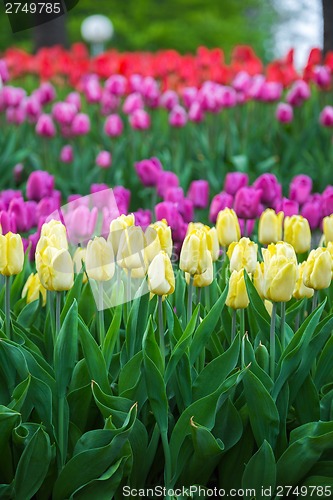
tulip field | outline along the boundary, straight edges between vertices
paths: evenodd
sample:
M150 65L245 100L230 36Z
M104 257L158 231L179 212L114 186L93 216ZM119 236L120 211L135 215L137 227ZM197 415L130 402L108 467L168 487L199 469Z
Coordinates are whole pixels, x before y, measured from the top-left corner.
M228 64L221 50L200 47L195 55L181 55L171 50L153 54L108 52L91 59L84 45L74 45L71 50L44 49L33 56L11 47L0 58L0 72L0 499L29 500L164 498L170 500L190 498L328 498L333 496L333 136L333 54L312 50L303 70L295 70L292 51L283 59L264 65L250 47L236 47Z

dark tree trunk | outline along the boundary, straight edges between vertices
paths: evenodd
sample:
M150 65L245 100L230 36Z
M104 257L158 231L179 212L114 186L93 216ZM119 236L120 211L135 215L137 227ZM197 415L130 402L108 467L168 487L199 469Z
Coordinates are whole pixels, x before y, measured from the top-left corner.
M324 53L327 53L329 51L333 51L333 0L322 0L323 14L323 21L324 49Z
M56 45L61 45L68 48L68 39L65 21L67 16L63 15L56 18L51 21L35 26L34 33L35 51L43 47L48 47Z

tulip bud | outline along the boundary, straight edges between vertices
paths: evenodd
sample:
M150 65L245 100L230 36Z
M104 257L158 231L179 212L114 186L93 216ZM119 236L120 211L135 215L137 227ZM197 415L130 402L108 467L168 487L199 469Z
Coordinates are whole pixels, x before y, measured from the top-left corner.
M267 208L261 215L259 220L258 235L259 242L263 245L267 245L271 243L276 243L282 239L282 225L284 216L283 212L276 213L273 209Z
M274 302L286 302L290 300L295 287L297 276L297 264L294 258L289 258L282 254L283 253L278 251L273 252L273 245L269 245L268 249L262 249L264 261L264 287L263 294L265 298Z
M298 215L295 215L291 217L286 217L284 223L284 240L288 243L292 245L297 253L301 253L305 252L309 250L311 245L311 232L308 220L303 217Z
M332 215L325 217L323 220L323 228L325 243L327 246L328 242L333 242L333 215Z
M304 270L306 265L306 261L305 261L298 265L298 276L293 294L293 297L298 300L305 298L310 298L313 296L314 292L313 288L310 288L305 285L303 281Z
M111 244L102 237L95 237L94 239L89 241L87 247L85 264L88 277L97 281L107 281L112 279L115 269L113 248Z
M4 235L0 234L0 273L5 276L10 276L18 274L22 271L24 263L24 250L22 240L20 235L9 232Z
M166 252L169 257L171 257L172 253L173 244L172 240L171 229L168 225L165 219L160 220L162 221L158 221L148 227L145 233L146 243L147 241L146 254L147 258L150 263L153 259L161 250Z
M32 273L27 280L22 291L22 298L26 298L27 305L28 304L39 299L40 294L42 295L43 303L42 301L44 307L46 303L46 290L41 283L38 274L34 274Z
M189 222L187 230L187 234L191 233L194 230L202 230L206 233L207 247L211 255L213 263L218 260L220 252L219 242L218 240L217 231L215 227L210 228L210 227L201 223L193 222Z
M123 231L129 227L134 226L135 221L134 214L130 214L128 215L122 215L111 221L110 228L110 232L108 238L108 242L111 243L113 249L114 255L117 255L119 244Z
M255 357L258 364L267 374L269 370L269 354L267 349L265 345L263 345L260 341L259 345L255 351Z
M169 257L166 252L160 251L153 259L148 268L148 287L151 292L159 296L172 294L175 289L175 279L173 270L171 262Z
M242 237L239 242L235 242L231 243L227 252L230 262L230 270L232 271L236 270L238 271L245 268L248 273L252 273L255 271L257 262L257 244L248 239L250 238Z
M304 267L303 276L303 282L305 286L318 290L324 289L329 287L331 282L333 265L332 264L332 258L330 252L324 248L320 247L315 250L311 251Z
M226 301L226 305L234 309L243 309L249 306L249 300L246 287L244 275L244 268L238 271L234 270L230 276L228 293Z
M181 249L179 266L181 270L190 274L190 275L201 274L208 268L211 257L209 250L208 250L206 234L204 230L195 229L186 235Z
M207 262L207 266L206 270L202 273L193 275L193 284L195 287L202 288L208 286L212 283L213 279L213 263L212 258L210 254L208 254L207 257L208 258ZM185 278L188 285L190 284L190 279L191 275L189 273L185 273Z
M219 212L217 219L216 227L219 241L220 245L225 247L229 246L230 243L239 241L241 235L240 230L239 222L236 214L233 209L226 208Z
M41 284L49 291L64 291L68 290L73 286L74 278L73 262L67 249L61 248L56 248L48 244L48 238L44 237L39 240L37 247L39 246L38 252L36 249L36 266Z

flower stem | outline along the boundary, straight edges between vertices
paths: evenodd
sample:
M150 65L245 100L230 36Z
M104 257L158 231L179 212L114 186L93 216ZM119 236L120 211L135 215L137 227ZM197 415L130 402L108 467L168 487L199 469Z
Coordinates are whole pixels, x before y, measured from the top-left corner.
M236 335L236 328L237 310L235 309L233 309L232 314L232 322L231 339L231 344L234 340Z
M59 461L58 465L59 471L61 471L65 463L66 456L64 433L64 426L65 396L61 395L63 396L59 396L58 403L58 434L59 456Z
M165 364L165 341L164 336L163 315L163 309L162 296L158 296L158 316L159 332L160 348L163 364L164 366Z
M56 325L56 336L59 334L61 326L60 316L61 304L61 292L57 291L56 294L56 313L55 317Z
M104 324L104 319L103 298L103 283L99 281L98 286L98 298L99 302L98 313L98 325L99 341L101 348L104 342L105 333Z
M276 302L273 302L272 314L271 314L270 335L270 375L273 381L274 381L275 377L275 333L276 313L276 309L277 305Z
M281 302L281 329L280 336L281 334L281 339L282 353L285 349L285 343L286 345L285 338L285 326L286 308L286 304L285 302Z
M11 281L11 277L6 275L5 280L5 317L6 331L6 335L9 340L11 339L11 333L10 312L10 295Z
M315 310L318 304L318 290L314 290L314 294L312 300L312 313Z
M161 432L162 445L163 447L165 462L164 476L164 480L165 486L167 490L170 488L171 476L171 456L170 451L167 434L167 430ZM170 500L170 496L167 495L165 498Z
M188 293L187 312L187 322L189 323L190 320L192 316L192 305L193 287L193 277L191 274L190 279L190 281L188 287Z

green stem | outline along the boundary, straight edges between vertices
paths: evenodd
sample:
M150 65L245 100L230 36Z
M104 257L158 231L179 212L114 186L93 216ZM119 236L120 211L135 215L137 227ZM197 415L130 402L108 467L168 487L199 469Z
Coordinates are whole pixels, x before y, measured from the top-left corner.
M61 292L56 292L56 313L55 318L56 324L55 329L56 327L56 336L59 334L61 326L60 316L61 304Z
M282 353L285 349L285 343L286 345L285 336L285 327L286 309L286 304L285 302L281 302L281 339Z
M273 381L274 381L275 377L275 333L276 313L276 309L277 305L276 302L273 302L273 306L272 311L270 329L270 375Z
M64 410L65 396L60 396L58 400L58 434L59 456L59 471L61 471L65 463L66 455L65 445L64 438L65 438L64 433Z
M6 331L6 335L9 340L11 339L11 331L10 312L10 306L11 308L10 301L10 295L11 281L11 277L6 275L5 280L5 319Z
M165 340L164 336L163 315L163 309L162 296L158 296L158 316L159 332L160 348L163 364L165 367Z
M103 297L103 283L99 281L98 286L98 298L99 302L98 319L98 325L99 341L101 348L103 345L105 336L104 319Z
M315 290L314 293L312 300L312 313L315 310L318 304L318 290Z
M190 277L190 281L188 287L188 293L187 312L187 322L189 323L190 320L192 316L192 305L193 287L193 281L194 279L192 275Z
M244 309L240 309L240 330L241 338L243 338L245 334L245 311Z
M234 340L236 335L236 328L237 310L235 309L233 309L232 314L232 322L231 339L231 344Z
M53 292L52 292L48 290L47 293L47 305L49 310L50 320L51 329L52 335L53 343L55 346L55 329L56 331L55 323L54 304L54 297Z
M244 368L245 366L245 341L247 338L247 334L245 334L242 336L241 349L241 368Z
M167 434L167 431L162 431L161 434L162 443L164 454L165 459L164 480L165 486L167 490L171 487L171 456L170 451ZM170 496L167 495L165 498L170 500Z

